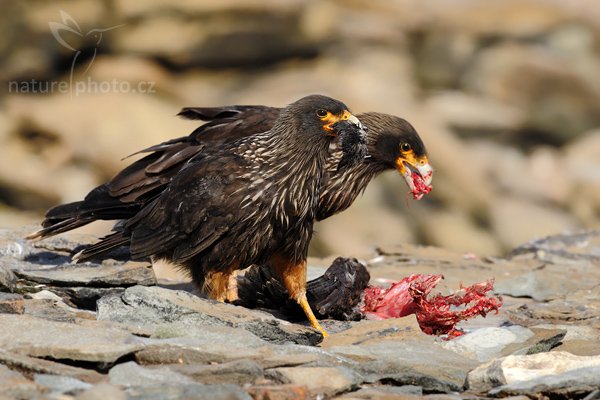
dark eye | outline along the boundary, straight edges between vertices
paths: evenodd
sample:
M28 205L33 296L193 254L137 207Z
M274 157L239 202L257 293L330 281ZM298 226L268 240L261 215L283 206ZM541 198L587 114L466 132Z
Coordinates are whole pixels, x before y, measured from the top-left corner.
M405 142L400 145L401 152L407 152L411 150L411 145L409 143Z
M323 109L319 109L316 111L316 115L320 118L323 118L327 116L327 111Z

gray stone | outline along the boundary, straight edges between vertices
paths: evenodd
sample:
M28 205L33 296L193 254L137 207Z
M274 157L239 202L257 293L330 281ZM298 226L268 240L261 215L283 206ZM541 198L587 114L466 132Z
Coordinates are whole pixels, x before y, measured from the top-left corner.
M33 243L21 240L26 232L32 232L34 227L12 232L2 230L0 238L0 250L3 245L6 250L0 252L0 287L4 277L14 275L15 279L10 291L34 292L46 289L55 292L66 300L89 309L95 308L95 301L102 295L122 292L123 287L135 285L153 285L157 282L150 264L130 261L125 262L109 259L99 263L72 264L71 255L81 245L93 242L98 239L87 236L69 235L69 238L57 237Z
M359 365L355 367L356 371L365 377L366 382L379 382L392 383L396 385L413 385L423 387L423 391L444 392L450 392L461 391L468 372L477 366L479 362L459 356L455 353L434 345L427 346L421 341L414 340L412 341L388 341L384 343L363 346L359 349L352 349L347 347L331 349L332 352L357 360L361 360Z
M596 328L600 328L600 285L596 285L588 289L578 289L574 288L571 292L564 294L562 297L543 303L538 302L530 304L526 304L516 309L511 309L507 310L509 317L514 321L519 323L536 324L548 322L563 323L570 323L576 321L582 325L589 325ZM588 283L582 282L579 286L586 286ZM588 284L592 285L595 283L591 282Z
M418 386L409 385L399 386L369 386L361 385L363 386L360 390L339 396L339 399L343 399L347 400L354 399L369 399L367 400L376 399L386 400L393 399L410 399L414 396L423 397L423 389Z
M248 366L249 371L254 371L255 363L263 369L270 369L280 367L305 366L336 366L353 364L353 361L318 347L288 344L284 345L276 345L263 341L261 346L252 345L247 346L242 336L238 336L234 328L223 329L216 332L213 327L212 333L203 339L199 337L179 337L152 341L144 348L136 352L135 359L141 364L178 364L182 365L191 364L224 364L223 368L228 369L227 363L246 360L252 361ZM204 371L201 367L199 373L211 374L211 368ZM213 338L218 338L214 343ZM237 332L245 332L238 329Z
M68 322L74 322L79 318L95 320L95 313L90 311L77 309L66 304L61 297L48 290L42 290L38 292L26 295L26 299L22 301L23 309L23 313L29 315L50 320Z
M589 371L596 371L595 377L597 385L600 384L600 356L583 357L564 352L551 352L528 355L515 355L493 360L476 368L468 374L467 385L470 390L481 393L486 392L496 387L508 385L514 388L519 387L533 387L539 385L545 385L550 381L557 382L552 388L557 389L564 387L565 382L576 384L572 377L577 375L576 371L585 372L585 377L580 381L584 387L590 383L589 377L593 376ZM562 380L558 379L560 375L564 375Z
M0 364L4 364L17 370L29 373L47 374L66 377L72 377L81 381L95 384L106 379L105 376L93 370L71 366L61 363L39 358L30 357L22 354L0 350Z
M306 365L327 365L327 360L330 356L334 358L336 357L324 351L318 353L314 352L294 352L295 349L287 348L288 352L281 349L276 348L274 349L278 354L268 357L261 361L261 364L266 368L288 367L292 367ZM332 365L335 365L335 362L331 362ZM339 362L339 358L335 360Z
M349 369L344 367L292 367L288 368L276 368L267 372L273 377L281 382L296 385L302 385L307 387L311 396L332 396L339 393L355 389L364 380L361 376Z
M181 399L198 400L252 400L249 394L237 385L213 385L191 384L179 384L171 385L167 384L157 385L133 387L126 390L128 400L177 400Z
M73 253L83 245L91 244L98 240L97 236L77 233L73 232L66 235L55 236L39 241L30 242L28 241L25 242L27 251L26 255L44 253L36 257L32 257L32 259L43 259L44 256L50 258L52 253L58 253L58 255L66 256ZM24 228L24 232L30 233L39 229L39 226L33 226ZM19 233L18 237L20 238L26 236Z
M135 329L143 328L150 329L156 329L157 324L177 323L174 325L221 326L243 329L262 339L276 343L292 342L313 345L322 340L322 336L314 330L280 320L266 313L200 298L187 292L170 290L158 287L150 287L136 286L127 289L121 297L109 296L98 301L98 320L110 320L131 326ZM184 336L188 334L188 329L175 329L171 334Z
M204 365L193 364L189 365L174 365L169 367L171 371L174 371L191 378L195 381L205 384L234 384L242 386L248 384L253 384L264 376L263 370L259 364L255 361L242 359L230 362L216 364Z
M42 318L53 319L57 318L49 318L53 314L57 314L60 316L61 313L72 318L96 319L96 312L73 307L65 302L66 300L62 297L56 294L55 291L45 290L44 290L26 295L27 299L24 302L25 314L37 316ZM47 309L47 316L44 316L44 309Z
M18 372L12 370L5 366L0 364L0 393L8 398L32 398L39 394L39 387L33 382L26 378Z
M3 291L15 292L17 278L13 272L9 269L5 267L1 262L0 265L0 290Z
M102 264L86 263L79 265L72 264L58 265L51 268L44 266L39 269L28 268L14 271L19 277L28 281L38 283L57 286L87 286L106 287L140 285L152 285L157 283L151 267L148 263L134 262L118 262L114 260L105 260Z
M592 367L583 367L559 373L523 381L519 381L491 389L488 393L493 396L501 397L519 395L530 395L539 393L548 396L559 396L569 398L582 398L593 392L597 392L600 385L600 366L594 366ZM593 398L596 398L597 394Z
M597 254L600 249L600 230L589 229L571 233L557 234L541 238L535 239L520 245L512 250L508 256L509 258L522 257L529 257L546 262L557 263L569 263L573 264L582 263L600 263L600 255Z
M119 387L106 383L100 383L93 386L90 389L78 394L76 397L77 400L108 400L106 399L115 400L127 400L127 395L123 389Z
M413 385L423 387L423 391L450 392L462 390L467 373L480 363L443 348L434 337L422 333L414 317L410 317L377 321L361 321L349 330L330 337L323 345L329 352L351 361L347 365L371 383L379 382L392 383L396 385Z
M588 326L584 326L564 324L543 324L530 327L533 329L558 329L566 331L566 333L562 341L567 342L577 340L593 340L600 341L600 331L592 327Z
M30 252L31 248L30 244L23 239L28 228L16 229L12 229L0 228L0 259L3 261L0 265L8 267L6 260L13 258L22 259Z
M523 342L535 335L532 331L526 328L518 326L512 326L507 328L493 327L479 329L442 344L443 347L449 350L454 351L466 357L475 359L482 362L491 360L501 354L504 349L509 345Z
M113 362L125 355L130 354L144 347L144 341L125 330L107 324L94 321L82 321L78 324L52 321L25 315L0 314L0 324L3 328L0 332L0 348L9 351L24 354L35 357L46 357L56 359L62 359L97 362Z
M71 394L75 394L90 389L92 385L72 377L44 374L34 374L34 382L39 386L44 388L54 395Z
M0 313L21 314L24 312L24 296L17 294L0 292Z
M97 301L103 297L113 295L120 296L124 291L126 287L83 287L74 286L70 287L54 287L48 288L53 292L58 294L80 308L95 310Z
M167 367L155 367L151 368L143 367L132 361L119 364L110 369L109 374L110 384L126 387L149 386L160 384L179 384L183 385L193 383L192 379L183 375L173 371Z
M266 344L262 347L250 346L246 347L243 342L238 341L233 328L220 330L220 343L211 343L210 339L211 335L205 340L194 337L180 337L169 339L162 339L150 343L144 348L136 352L135 359L142 364L201 364L218 363L244 359L260 360L273 355L272 347ZM212 333L219 337L219 332L213 331Z
M546 328L535 328L529 329L516 325L508 327L496 327L479 329L442 344L444 348L454 351L466 357L475 359L481 362L485 362L501 356L523 354L533 354L541 352L546 352L557 346L566 335L566 330Z
M557 351L562 351L581 356L596 356L600 355L600 331L596 328L590 326L580 325L582 326L574 325L559 324L553 325L550 324L541 325L531 328L533 329L537 328L550 329L554 328L566 331L566 334L562 341L555 349Z
M507 277L499 278L495 285L495 289L498 293L508 295L515 297L530 297L538 301L548 301L561 298L581 289L592 289L600 279L600 268L596 265L581 263L575 266L569 264L570 272L569 270L570 279L564 279L565 268L568 267L564 264L540 263L539 268L528 271L512 273Z
M55 301L47 299L43 300L24 300L24 314L30 315L30 316L54 321L75 323L76 319L76 314L57 305Z

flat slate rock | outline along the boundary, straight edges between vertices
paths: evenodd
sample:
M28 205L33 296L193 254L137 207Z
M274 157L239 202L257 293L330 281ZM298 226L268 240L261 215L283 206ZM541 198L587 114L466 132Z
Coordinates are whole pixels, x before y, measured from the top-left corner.
M102 382L81 393L78 394L76 398L78 400L127 400L128 396L123 388L104 382Z
M80 286L103 287L119 287L137 285L152 285L156 284L156 279L153 271L149 263L129 261L124 263L112 260L108 260L100 264L91 263L77 264L67 264L50 267L43 266L38 269L31 268L14 270L15 274L20 278L27 281L55 286Z
M562 324L575 322L580 325L589 325L600 330L600 283L587 289L574 290L564 296L564 297L546 302L539 302L523 305L519 308L506 310L510 319L516 323L532 325L532 324L549 323Z
M43 388L45 392L55 396L66 395L74 395L89 389L94 385L84 382L72 377L47 374L34 374L34 381L39 387Z
M189 377L195 381L205 384L234 384L242 386L252 384L264 379L264 369L255 361L247 359L242 359L229 362L204 365L195 364L191 365L169 365L170 370Z
M13 292L16 290L17 278L13 271L1 262L0 263L0 291L4 291Z
M51 287L91 287L100 288L123 287L137 285L156 285L156 278L150 264L146 262L120 261L108 259L99 263L91 262L76 264L72 262L71 256L81 244L91 243L98 238L72 234L66 236L53 237L38 242L24 241L25 231L12 232L7 230L0 230L0 289L4 287L11 291L24 291L39 290L40 285ZM18 277L18 282L13 279Z
M124 387L151 386L158 384L190 384L195 382L191 378L173 371L166 366L160 367L149 368L141 366L134 362L130 361L116 365L109 370L109 380L111 384Z
M495 286L496 292L516 297L530 297L538 301L547 301L564 297L578 290L589 290L596 286L600 279L600 230L586 230L575 233L554 235L532 241L516 248L509 254L508 259L513 262L532 266L519 273L508 271L509 276L505 278L500 276ZM569 279L564 279L565 275L569 275Z
M0 364L0 396L4 395L8 398L25 399L30 398L34 398L40 395L39 388L34 382L26 378L25 376L18 372L10 369L4 365Z
M281 367L306 366L348 366L357 364L352 360L318 347L292 344L279 345L260 340L263 345L247 344L242 336L235 334L245 332L244 330L232 328L216 327L220 329L215 332L209 330L205 338L195 337L179 337L157 340L150 343L143 349L135 353L135 360L142 365L166 364L193 365L214 365L216 369L222 368L226 370L237 362L249 361L257 365L264 370ZM200 369L196 371L193 366L190 370L181 370L182 373L210 373L212 368L207 370Z
M68 365L62 363L29 356L14 352L10 352L5 350L0 350L0 364L6 365L16 370L23 371L31 374L36 373L72 377L82 381L95 384L106 380L106 376L99 373L92 369L81 368Z
M571 262L579 264L586 261L597 265L600 261L600 229L591 229L572 233L566 233L553 235L538 239L533 240L515 248L508 254L508 258L531 257L545 262L560 263L567 263Z
M523 381L519 381L509 384L500 386L490 390L488 394L495 397L501 397L521 395L530 395L535 393L555 398L561 397L566 398L583 398L590 395L594 398L598 398L598 388L600 388L600 366L593 366L591 367L583 367Z
M158 333L158 327L165 328L164 324L189 326L189 332L193 332L192 326L196 326L200 329L205 326L222 326L245 330L264 340L275 343L294 343L310 345L314 345L322 341L322 336L314 329L280 320L266 313L200 298L185 291L178 291L155 287L135 286L126 289L120 297L108 296L98 300L98 320L107 320L124 324L130 326L134 329L145 329ZM187 330L179 330L180 335L187 335Z
M83 321L78 324L53 321L26 315L0 314L0 348L7 351L14 352L34 357L41 357L62 360L67 360L111 363L123 356L134 352L144 346L144 341L123 329L94 321Z
M344 392L358 388L358 385L364 381L364 378L348 368L344 367L283 367L267 371L271 376L283 383L301 386L306 386L311 397L329 397L339 393Z
M238 386L230 384L219 385L185 384L172 384L165 383L152 385L132 387L125 390L128 400L178 400L182 399L191 400L253 400L251 396L244 390Z
M516 325L506 327L494 327L482 328L449 341L443 343L442 347L460 354L466 357L475 359L482 362L490 361L492 359L512 354L531 354L549 351L560 344L567 332L565 329L558 329L534 328L530 329Z
M520 392L516 388L528 388L529 393L539 393L566 389L570 386L581 388L588 388L594 381L596 386L600 386L600 356L576 356L569 353L557 351L530 355L515 355L493 360L476 368L468 374L467 385L470 390L481 393L494 390L494 393L526 394L524 390ZM590 371L596 371L596 375L591 374ZM581 380L576 379L580 374Z
M419 328L415 318L411 317L378 321L362 321L349 330L328 338L323 345L328 351L354 361L353 371L364 377L365 382L370 383L383 382L397 385L413 385L423 387L424 391L449 393L462 390L468 372L480 364L477 360L464 357L457 353L443 348L440 344L440 340L422 333Z
M0 292L0 313L22 314L24 312L25 308L24 302L25 300L23 296L19 294Z

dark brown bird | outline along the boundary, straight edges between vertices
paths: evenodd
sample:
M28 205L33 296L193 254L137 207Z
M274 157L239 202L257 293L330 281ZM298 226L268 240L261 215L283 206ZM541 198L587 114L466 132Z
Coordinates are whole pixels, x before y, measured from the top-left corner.
M30 238L45 237L71 230L97 220L114 220L131 218L160 194L173 178L188 161L200 155L208 149L271 129L283 109L264 106L226 106L209 108L184 108L179 115L185 118L208 121L188 136L178 138L150 147L139 152L149 154L129 165L108 182L92 190L83 201L60 205L49 210L43 223L43 229L31 235ZM404 119L386 114L366 113L359 117L368 128L368 157L360 163L340 169L338 164L343 158L340 146L331 146L326 168L327 172L323 178L319 203L316 218L320 221L349 207L374 176L389 169L397 169L402 175L414 196L419 199L427 191L432 178L432 172L423 143L415 129Z
M132 259L162 258L174 262L189 272L193 279L211 298L222 300L226 299L229 279L233 272L255 264L268 266L276 272L290 295L302 308L313 326L326 335L311 311L306 298L306 263L307 251L318 207L319 193L331 142L341 132L351 141L359 143L364 132L358 119L350 113L344 104L329 97L314 95L303 98L283 109L269 130L208 147L185 163L174 175L169 184L152 200L140 205L141 209L134 215L115 227L115 232L77 254L73 259L81 261L116 247L128 246ZM355 134L359 139L350 139Z
M270 130L283 109L264 106L227 106L210 108L185 108L178 114L184 118L208 121L188 136L177 138L142 150L137 153L150 153L124 169L108 182L92 190L82 201L56 206L48 211L42 224L43 228L28 238L46 237L71 230L97 220L114 220L130 218L162 192L171 180L188 161L201 154L207 149L221 146L225 143ZM371 112L359 115L359 119L368 127L368 157L356 164L338 168L343 157L340 146L332 146L322 183L317 220L321 220L347 209L364 189L373 177L386 170L397 169L402 175L414 197L419 199L430 190L432 174L424 144L415 129L404 119L390 115Z

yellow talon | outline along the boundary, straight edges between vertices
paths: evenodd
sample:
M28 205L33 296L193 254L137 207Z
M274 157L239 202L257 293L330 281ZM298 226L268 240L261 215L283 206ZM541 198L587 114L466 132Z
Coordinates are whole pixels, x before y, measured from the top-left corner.
M313 328L317 329L324 337L328 337L329 335L321 326L315 316L308 302L305 294L304 293L298 301Z

